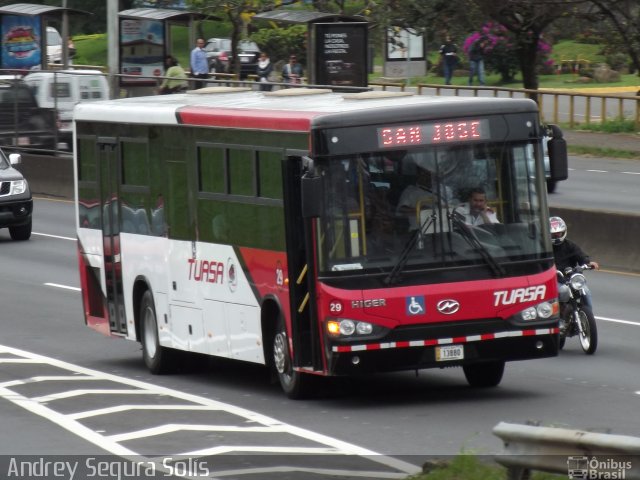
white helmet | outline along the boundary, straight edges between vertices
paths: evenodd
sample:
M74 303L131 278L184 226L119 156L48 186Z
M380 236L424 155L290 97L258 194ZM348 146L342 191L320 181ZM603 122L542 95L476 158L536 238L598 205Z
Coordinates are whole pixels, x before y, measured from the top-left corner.
M552 243L555 245L559 245L563 243L567 235L567 228L566 224L562 218L555 216L550 218L550 228Z

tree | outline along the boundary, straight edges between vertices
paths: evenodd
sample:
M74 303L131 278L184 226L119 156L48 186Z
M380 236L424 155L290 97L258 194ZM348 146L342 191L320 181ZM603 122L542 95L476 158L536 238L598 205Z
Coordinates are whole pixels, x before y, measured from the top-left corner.
M258 30L251 35L251 39L264 51L268 53L273 62L280 60L287 59L292 52L296 53L299 63L305 65L307 60L304 46L307 38L307 29L306 25L295 25L287 27L263 28Z
M487 70L495 71L501 74L501 81L505 83L513 81L515 74L520 70L520 62L514 51L514 43L513 34L503 26L494 22L486 22L479 31L474 32L465 39L463 46L463 51L468 55L471 48L474 44L482 39L486 40L483 51L485 58L485 63ZM538 53L538 66L542 65L546 60L551 51L551 46L540 37L537 45Z
M247 36L246 30L246 26L253 14L265 11L270 11L282 4L282 0L188 0L191 9L216 18L222 18L231 24L232 28L231 33L231 37L233 65L232 71L239 75L240 69L240 57L238 54L238 41Z
M557 0L551 1L529 0L474 0L478 7L493 19L502 25L514 35L514 50L520 62L520 68L523 78L523 88L533 90L538 90L538 77L536 69L538 64L539 42L545 29L556 19L570 12L571 8L577 4L575 0ZM530 97L537 101L537 93L531 93Z
M635 71L640 75L640 5L637 0L591 0L590 2L595 9L595 12L602 18L620 35L620 41L617 48L626 51L630 58Z

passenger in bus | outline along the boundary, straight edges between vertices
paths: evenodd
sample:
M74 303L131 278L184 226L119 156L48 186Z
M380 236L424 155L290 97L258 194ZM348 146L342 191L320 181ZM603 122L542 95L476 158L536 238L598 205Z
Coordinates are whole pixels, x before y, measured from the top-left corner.
M432 171L417 164L416 180L415 184L408 185L401 193L396 209L396 215L401 217L404 216L409 220L409 231L418 230L417 217L418 202L422 210L432 208L434 203L437 202L439 197L446 201L451 197L449 189L443 185L439 185L433 179Z
M499 223L495 212L487 203L486 191L482 187L478 187L471 190L467 202L461 204L454 210L458 213L464 216L465 223L474 226Z

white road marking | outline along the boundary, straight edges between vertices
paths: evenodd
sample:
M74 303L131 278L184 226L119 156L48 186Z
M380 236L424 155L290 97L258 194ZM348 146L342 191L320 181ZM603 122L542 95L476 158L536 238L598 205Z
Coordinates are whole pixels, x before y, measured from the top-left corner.
M640 175L640 172L631 172L625 171L620 173L624 174L635 175Z
M144 438L166 432L193 430L208 431L212 430L246 432L254 431L291 435L320 445L316 447L298 447L270 445L203 445L200 450L193 452L175 452L175 455L209 455L233 452L280 453L314 453L357 456L364 460L391 468L396 471L366 472L363 478L405 478L420 471L420 467L322 434L287 424L253 411L207 398L128 378L93 370L55 359L14 348L0 345L0 363L8 366L16 364L44 364L68 371L70 375L46 376L37 376L0 383L0 398L41 416L112 454L128 457L141 455L118 442L133 438ZM253 425L244 427L222 425L168 424L153 428L109 436L80 424L79 419L132 409L150 409L159 410L195 409L214 412L218 411L239 417L239 423L249 423ZM103 395L105 394L154 394L175 401L166 405L121 405L114 407L64 414L49 407L42 402L75 397L82 395ZM72 389L54 394L37 397L27 397L15 391L12 387L37 382L58 380L68 382L88 379L113 382L119 385L120 389ZM308 471L333 476L343 471L317 468ZM176 405L177 400L190 403L192 405ZM297 470L297 467L279 467L288 471ZM357 470L348 473L357 476L364 472ZM212 477L217 478L217 472L212 472ZM2 355L12 356L2 359Z
M58 288L71 290L76 291L80 291L82 290L78 287L76 287L65 285L53 283L46 283L43 285Z
M585 171L588 171L586 172L601 173L608 173L608 171L602 170L589 169Z
M605 317L596 316L595 318L598 320L606 321L616 323L626 324L629 325L640 326L640 322L636 322L625 320L616 319Z
M68 237L42 233L36 232L32 232L32 235L42 236L47 237L60 239L65 240L73 241L77 241L77 238Z

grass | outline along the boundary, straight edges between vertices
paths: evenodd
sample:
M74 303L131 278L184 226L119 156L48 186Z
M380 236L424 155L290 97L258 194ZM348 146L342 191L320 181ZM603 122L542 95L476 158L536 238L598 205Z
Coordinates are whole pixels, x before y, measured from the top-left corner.
M477 456L468 454L460 454L453 458L452 461L444 464L434 462L429 465L428 472L408 477L407 480L506 480L507 476L507 470L501 466L484 462ZM559 475L541 472L532 472L531 480L553 480L566 479L567 475Z
M596 147L573 145L568 145L567 148L569 154L576 155L586 155L596 157L625 159L636 160L640 160L640 153L632 151L608 148L609 147Z
M608 120L603 122L586 124L581 126L580 130L586 130L607 133L633 133L637 131L633 120L625 119L618 119L616 120Z

